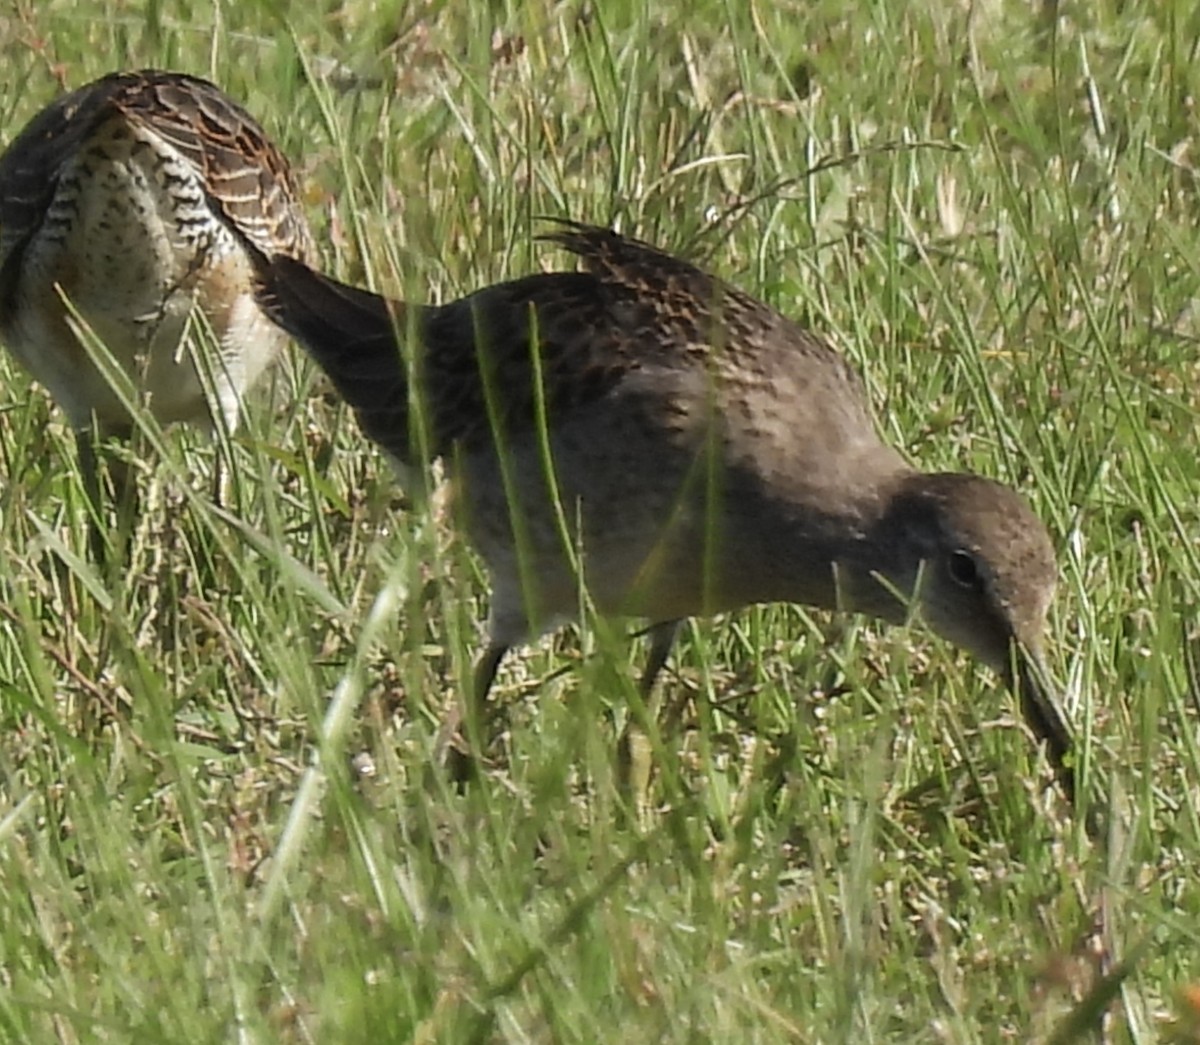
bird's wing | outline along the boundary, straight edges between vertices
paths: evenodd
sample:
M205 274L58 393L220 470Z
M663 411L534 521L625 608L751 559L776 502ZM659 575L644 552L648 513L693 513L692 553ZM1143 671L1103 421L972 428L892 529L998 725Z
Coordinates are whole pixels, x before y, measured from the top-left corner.
M441 307L407 307L333 281L305 265L279 258L263 264L261 301L266 312L306 347L359 414L365 430L403 462L422 456L410 447L408 377L420 374L428 453L436 457L457 444L471 450L494 440L496 430L511 436L533 429L542 413L551 425L615 390L635 370L661 375L656 394L662 412L670 412L672 375L707 376L717 386L766 388L761 397L773 402L771 388L787 377L789 389L804 384L820 397L831 388L840 410L853 412L870 426L859 376L825 341L805 331L760 302L683 261L604 229L572 225L545 237L582 257L586 271L542 273L499 284Z
M693 351L729 362L730 368L745 373L802 370L827 372L831 379L846 386L846 394L865 403L865 387L858 372L824 338L798 325L765 303L684 260L668 254L654 246L601 227L554 218L559 228L538 238L556 244L580 258L584 268L609 284L625 286L654 307L659 322L678 326L689 337Z
M491 444L498 430L511 437L531 430L543 415L549 425L609 392L636 365L637 336L629 324L636 319L637 302L618 288L616 295L601 281L587 273L546 273L498 284L441 307L408 306L336 281L295 260L278 256L260 265L258 298L265 312L303 345L358 415L365 432L403 463L448 453L455 445L471 451ZM424 452L414 443L409 404L419 402L423 409ZM416 376L424 394L418 398L409 395L410 376Z

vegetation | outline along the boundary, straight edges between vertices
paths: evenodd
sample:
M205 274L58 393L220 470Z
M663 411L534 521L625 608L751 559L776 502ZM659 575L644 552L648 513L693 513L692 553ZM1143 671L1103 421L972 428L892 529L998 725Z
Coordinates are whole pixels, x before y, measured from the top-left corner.
M146 432L134 460L144 501L127 568L109 576L87 563L85 498L63 417L6 355L0 421L0 1039L15 1041L815 1041L1011 1042L1088 1040L1101 1016L1111 1041L1200 1040L1200 646L1200 491L1195 141L1200 16L1191 4L865 3L439 3L16 0L0 10L0 146L58 91L119 67L161 66L208 75L256 113L297 165L330 272L398 294L437 301L562 260L533 242L540 214L609 222L694 258L830 336L866 375L884 433L925 469L971 469L1021 486L1058 538L1063 572L1049 655L1080 737L1083 776L1108 797L1110 832L1093 845L1061 801L998 681L924 634L774 606L689 626L665 684L680 721L661 730L646 808L631 811L619 786L615 738L628 712L640 650L623 625L589 620L506 661L497 691L511 709L504 759L461 795L430 765L441 719L468 680L487 597L477 564L433 506L413 503L299 354L280 366L226 450L190 431ZM236 466L224 508L207 496L217 452Z

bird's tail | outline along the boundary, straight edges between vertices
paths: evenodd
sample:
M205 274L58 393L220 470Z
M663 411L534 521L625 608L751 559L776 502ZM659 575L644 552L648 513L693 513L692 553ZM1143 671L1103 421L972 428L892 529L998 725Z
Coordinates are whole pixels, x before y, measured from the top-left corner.
M297 341L329 377L340 395L356 412L364 432L401 463L410 464L408 369L400 346L405 333L405 307L376 294L335 281L294 258L278 255L268 258L259 254L255 259L257 281L256 299L266 315Z

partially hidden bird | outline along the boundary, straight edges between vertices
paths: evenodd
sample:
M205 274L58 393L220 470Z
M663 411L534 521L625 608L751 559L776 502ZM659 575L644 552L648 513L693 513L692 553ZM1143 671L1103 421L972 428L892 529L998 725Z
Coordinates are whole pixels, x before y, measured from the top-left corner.
M978 474L921 473L879 438L860 375L828 343L762 302L674 256L608 229L561 221L544 239L579 257L582 270L543 272L492 285L445 305L405 304L341 283L288 256L259 257L259 304L316 361L355 412L364 432L404 469L440 457L452 488L455 511L486 565L491 584L488 642L475 668L473 712L480 715L504 652L579 614L581 585L599 614L648 618L652 646L640 686L647 695L668 657L680 620L760 603L785 602L863 613L900 625L916 618L996 671L1016 694L1028 726L1042 743L1068 798L1076 792L1071 733L1044 665L1042 636L1058 573L1050 536L1021 494Z
M308 260L314 248L291 167L256 120L213 83L185 73L148 70L112 73L56 99L30 120L0 157L0 340L61 407L77 434L82 474L92 506L94 551L103 555L104 537L98 526L102 493L95 446L106 437L130 438L135 426L128 398L119 393L88 345L88 337L101 344L128 379L138 402L161 423L188 422L208 429L237 427L242 398L287 341L284 333L266 319L255 302L247 243L264 252ZM109 462L114 486L127 482L114 460Z

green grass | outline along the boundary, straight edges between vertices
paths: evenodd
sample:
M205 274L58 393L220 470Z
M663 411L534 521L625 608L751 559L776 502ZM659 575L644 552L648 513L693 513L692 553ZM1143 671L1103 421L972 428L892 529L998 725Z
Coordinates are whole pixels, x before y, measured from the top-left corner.
M1056 535L1063 568L1049 655L1081 737L1086 776L1113 796L1112 836L1093 846L1062 806L997 681L927 636L777 606L688 628L665 687L686 702L681 729L665 734L647 815L631 818L616 785L615 743L640 649L593 621L508 660L497 691L513 708L507 764L460 797L427 771L441 716L467 680L487 593L470 551L428 511L410 510L382 461L298 357L278 369L236 440L233 500L223 515L205 497L215 452L201 436L169 432L166 455L137 461L146 506L125 573L102 578L86 562L84 496L63 418L6 356L0 414L0 1038L5 1041L1080 1041L1107 1000L1110 1041L1198 1040L1178 991L1200 978L1200 681L1187 669L1200 603L1196 158L1199 15L1186 3L1061 5L935 4L638 4L220 4L20 1L0 11L0 145L53 95L119 66L165 65L211 76L252 109L297 164L328 270L397 293L439 301L544 263L531 238L543 213L612 223L690 255L831 336L866 374L883 432L925 469L971 469L1021 486ZM1103 981L1087 936L1093 926L1116 975Z

